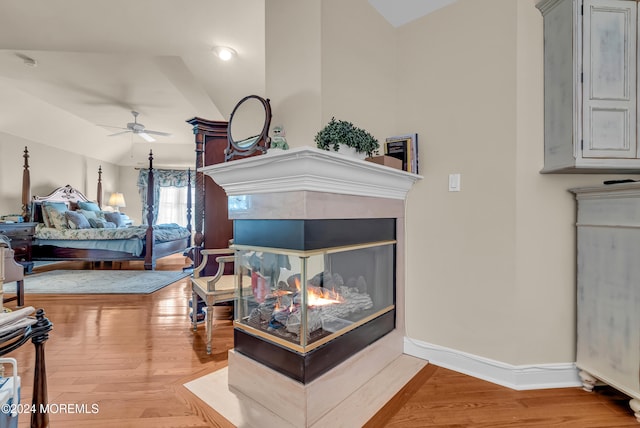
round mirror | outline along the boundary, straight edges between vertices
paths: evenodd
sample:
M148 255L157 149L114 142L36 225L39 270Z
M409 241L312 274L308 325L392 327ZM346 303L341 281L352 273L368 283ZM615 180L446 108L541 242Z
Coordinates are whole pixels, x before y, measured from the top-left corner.
M245 97L236 105L231 114L229 119L227 132L228 142L227 148L225 151L225 162L239 156L244 157L252 155L257 152L265 153L269 144L269 139L268 134L271 118L271 110L269 100L256 95L250 95Z

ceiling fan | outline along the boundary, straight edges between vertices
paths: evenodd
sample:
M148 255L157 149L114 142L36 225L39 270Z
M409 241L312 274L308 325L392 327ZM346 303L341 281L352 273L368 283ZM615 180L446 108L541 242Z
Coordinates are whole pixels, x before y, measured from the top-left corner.
M137 117L139 113L135 111L130 111L134 117L134 122L127 123L127 128L108 126L112 128L125 129L123 131L108 135L111 136L116 136L121 135L127 133L131 133L136 134L148 142L154 142L155 140L150 134L154 135L165 136L169 136L172 134L158 131L147 130L143 124L137 122Z

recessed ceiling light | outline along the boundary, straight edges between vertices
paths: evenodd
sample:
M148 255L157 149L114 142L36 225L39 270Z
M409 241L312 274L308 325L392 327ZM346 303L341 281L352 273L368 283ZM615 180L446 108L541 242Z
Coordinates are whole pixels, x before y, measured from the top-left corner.
M227 61L231 59L237 55L237 52L233 49L229 47L221 46L217 46L213 48L213 50L214 54L224 61Z

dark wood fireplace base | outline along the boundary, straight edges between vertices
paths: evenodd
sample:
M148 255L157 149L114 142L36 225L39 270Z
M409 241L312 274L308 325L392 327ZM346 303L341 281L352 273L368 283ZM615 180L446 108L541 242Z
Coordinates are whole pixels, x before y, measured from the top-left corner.
M356 328L305 354L301 354L292 350L250 334L243 330L234 328L234 337L235 351L239 352L292 379L305 384L309 383L392 331L395 327L395 309Z

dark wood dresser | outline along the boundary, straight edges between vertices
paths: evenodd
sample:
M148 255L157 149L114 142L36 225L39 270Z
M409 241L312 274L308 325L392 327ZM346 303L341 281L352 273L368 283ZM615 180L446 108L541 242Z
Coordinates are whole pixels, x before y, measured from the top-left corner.
M24 222L22 223L0 223L0 234L4 234L11 239L11 247L14 252L14 257L17 262L23 265L28 273L30 273L33 265L32 258L32 243L37 223Z
M228 143L227 133L228 121L212 121L196 117L186 121L193 126L196 148L195 200L194 209L194 241L196 248L194 266L198 266L201 260L198 249L210 249L227 248L233 236L233 223L228 217L227 194L217 183L197 170L201 167L225 162L225 150ZM214 275L218 268L218 263L211 257L205 269L203 275ZM225 274L233 274L233 263L226 263L225 268Z

